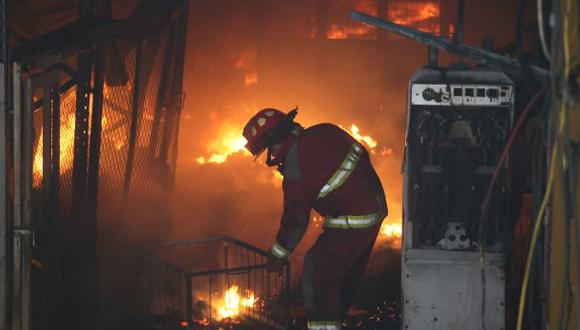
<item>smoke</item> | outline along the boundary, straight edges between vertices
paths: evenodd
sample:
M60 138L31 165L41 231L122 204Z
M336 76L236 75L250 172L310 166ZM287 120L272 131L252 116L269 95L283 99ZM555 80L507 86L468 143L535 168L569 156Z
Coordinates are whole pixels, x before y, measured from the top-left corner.
M263 162L239 153L229 157L224 163L199 165L196 161L199 156L208 157L213 152L207 149L223 132L224 128L241 131L245 122L262 107L274 107L286 111L299 106L297 121L307 127L318 123L329 122L347 128L356 123L363 135L368 135L378 141L377 154L371 157L386 192L390 212L387 222L401 222L401 164L403 149L407 82L417 67L423 64L423 48L407 42L393 49L376 40L339 40L313 39L306 35L299 38L281 36L269 38L256 22L256 12L235 7L216 13L208 4L192 5L189 30L184 87L186 98L180 129L179 153L175 193L172 199L173 212L170 237L174 239L197 238L218 235L229 235L267 250L274 241L282 211L282 195L281 182ZM311 224L308 232L294 254L292 261L297 275L300 271L301 259L320 232L320 224ZM248 84L247 80L249 73L256 73L257 83ZM382 241L376 248L387 248L393 242ZM288 22L301 19L296 12L294 17L287 17Z
M225 127L241 130L246 121L261 108L272 107L287 111L298 105L300 111L296 120L305 126L327 122L348 127L355 123L364 135L369 135L378 141L377 154L371 157L386 192L389 209L388 222L400 222L402 215L402 183L401 168L404 149L405 117L408 81L415 71L425 63L425 46L387 35L383 32L372 30L366 36L350 35L351 39L330 39L322 31L323 27L314 1L271 2L247 1L241 2L191 2L184 79L185 101L180 130L179 151L171 233L172 238L188 238L227 234L267 249L274 239L282 209L282 194L280 185L260 160L254 163L250 157L237 154L221 164L198 165L196 158L210 155L208 148ZM500 43L511 40L514 35L503 30L496 24L478 19L478 27L466 22L465 40L476 44L485 33L496 36ZM358 25L347 18L356 1L338 1L329 3L325 25L351 28ZM441 5L441 33L447 33L455 15L455 7L442 0ZM319 232L312 225L303 242L298 248L297 255L301 255L313 242ZM493 5L482 2L468 6L468 12L473 18L475 12L496 12ZM514 13L513 5L502 4L502 13ZM493 19L509 22L512 14L503 14ZM443 62L449 62L450 56L444 56Z

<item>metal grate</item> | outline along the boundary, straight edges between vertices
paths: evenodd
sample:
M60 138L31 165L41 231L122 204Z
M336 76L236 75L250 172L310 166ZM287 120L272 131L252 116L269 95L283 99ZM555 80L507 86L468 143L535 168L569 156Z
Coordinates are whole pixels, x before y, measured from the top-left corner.
M140 254L148 264L147 278L148 290L145 294L150 300L150 314L154 316L153 322L155 326L179 326L190 329L215 329L227 327L235 324L241 328L253 326L262 329L286 329L288 317L288 305L285 301L290 288L290 262L285 263L283 274L271 274L266 271L267 252L248 244L226 236L190 240L166 242Z

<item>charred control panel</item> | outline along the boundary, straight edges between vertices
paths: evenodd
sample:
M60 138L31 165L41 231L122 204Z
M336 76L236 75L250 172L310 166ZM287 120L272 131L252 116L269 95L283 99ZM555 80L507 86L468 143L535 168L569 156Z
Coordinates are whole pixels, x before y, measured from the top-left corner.
M487 68L436 68L426 67L417 71L410 81L408 99L405 160L403 166L404 181L403 214L404 235L402 257L403 318L404 329L483 329L505 329L505 257L510 239L508 167L503 168L488 208L485 268L485 283L481 279L478 232L481 205L503 146L511 128L513 118L514 84L504 73Z

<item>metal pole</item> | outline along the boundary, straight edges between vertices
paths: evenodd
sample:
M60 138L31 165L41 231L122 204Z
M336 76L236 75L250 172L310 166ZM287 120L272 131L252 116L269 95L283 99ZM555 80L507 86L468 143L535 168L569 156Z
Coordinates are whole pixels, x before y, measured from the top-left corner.
M61 221L59 215L60 170L60 87L58 82L51 85L49 89L49 125L53 127L49 131L50 140L47 146L49 155L47 173L49 185L45 190L48 196L45 199L49 201L47 218L51 219L48 225L49 235L47 239L50 243L49 255L48 258L50 266L49 277L51 291L50 296L51 305L49 308L49 319L54 329L61 328L60 317L60 284L61 262L62 249L61 248Z
M0 329L8 329L8 315L7 311L8 299L7 300L9 288L7 284L7 275L9 267L7 260L7 227L8 223L6 209L7 174L6 163L6 146L7 142L6 133L6 118L7 114L6 99L8 86L6 75L7 52L6 33L7 28L6 13L6 0L0 0Z
M94 273L93 278L95 282L95 301L94 312L96 315L96 319L100 319L102 306L99 302L98 285L98 268L97 251L99 232L97 215L100 153L102 130L103 89L104 88L103 53L103 42L99 41L96 46L95 52L94 71L94 82L92 112L88 165L87 192L87 231L92 233L87 244L93 258Z
M187 318L186 316L187 324L187 328L189 329L193 329L193 318L192 311L193 307L192 294L192 277L186 274L185 276L186 278L186 308Z
M209 329L211 330L212 328L212 285L211 283L212 279L212 275L209 275L208 282L208 286L209 296L208 300L209 304Z
M455 33L453 37L453 42L456 43L462 43L463 31L464 12L465 6L465 0L459 0L458 10L457 14L456 23L456 28Z
M175 45L174 41L177 28L176 29L176 24L172 24L169 29L166 44L166 49L164 54L164 58L158 90L155 106L155 111L151 131L151 135L149 143L149 150L152 160L156 155L158 143L160 125L164 109L167 109L168 87L170 76L169 74L162 74L169 72L174 61L172 57Z
M142 35L137 38L135 54L135 67L133 92L132 109L129 140L128 153L126 164L123 192L123 198L127 200L130 190L130 186L135 154L135 149L138 127L139 122L138 118L140 113L138 106L139 102L141 74L140 73L141 69Z
M13 184L14 198L13 202L14 222L13 260L14 264L13 277L13 302L12 306L13 318L12 329L19 330L22 328L22 298L21 247L21 236L18 230L22 227L21 206L21 153L22 149L21 140L21 126L22 122L21 113L21 68L19 63L13 62L13 158Z
M23 122L22 140L23 154L22 166L23 174L23 213L21 233L22 237L22 329L26 330L30 329L31 299L30 295L31 275L30 271L32 252L32 233L31 229L32 221L32 161L33 147L32 130L33 120L32 116L33 112L32 107L32 84L31 79L27 79L24 84L25 87L22 118Z

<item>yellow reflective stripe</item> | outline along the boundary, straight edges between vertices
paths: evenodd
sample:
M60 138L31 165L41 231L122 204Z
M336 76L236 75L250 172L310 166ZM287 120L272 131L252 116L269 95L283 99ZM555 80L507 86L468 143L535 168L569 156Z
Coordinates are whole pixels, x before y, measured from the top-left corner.
M340 228L344 229L353 228L365 228L370 227L376 224L381 218L384 213L382 212L372 214L368 215L352 216L354 215L347 216L329 217L325 218L325 221L323 225L324 228Z
M324 186L323 186L318 195L319 199L324 197L333 191L339 188L348 178L356 166L360 157L363 151L363 149L361 145L357 143L353 143L349 151L344 160L337 170Z
M337 321L309 321L308 324L308 329L311 330L340 330L341 328L341 323Z
M278 258L283 259L287 258L290 254L290 252L283 247L277 242L275 242L273 246L272 246L270 250L272 254Z

